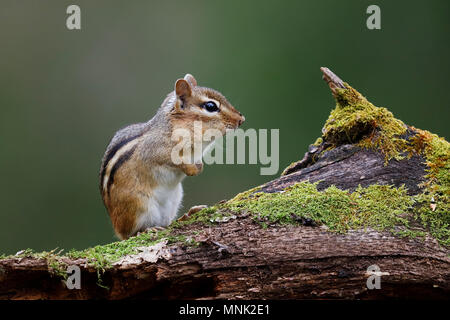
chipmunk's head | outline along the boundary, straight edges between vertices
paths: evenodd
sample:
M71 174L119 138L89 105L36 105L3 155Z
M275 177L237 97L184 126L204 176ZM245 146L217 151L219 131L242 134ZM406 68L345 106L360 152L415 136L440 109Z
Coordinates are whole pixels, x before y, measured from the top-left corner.
M218 129L223 135L227 129L236 129L245 121L245 117L231 105L223 95L217 91L209 88L197 86L197 81L192 75L188 74L182 79L178 79L175 84L175 90L176 100L171 113L176 122L184 122L192 123L195 121L202 121L202 131L210 129Z

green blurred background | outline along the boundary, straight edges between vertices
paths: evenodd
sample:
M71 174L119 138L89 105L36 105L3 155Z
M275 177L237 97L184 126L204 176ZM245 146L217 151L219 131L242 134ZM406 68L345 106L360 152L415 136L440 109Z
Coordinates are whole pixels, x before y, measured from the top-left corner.
M12 253L28 247L38 250L81 248L116 240L98 190L98 171L103 153L114 132L127 124L145 121L152 117L176 79L188 72L193 74L201 85L219 89L247 118L243 128L280 128L280 171L291 162L302 157L307 148L317 137L334 103L326 84L321 79L320 66L327 66L365 95L378 106L385 106L405 122L449 138L450 1L440 1L213 1L36 1L0 0L0 253ZM259 165L212 165L206 167L202 175L184 180L184 209L196 204L211 204L276 177L259 175ZM66 27L66 9L71 3L81 6L82 31L69 31ZM371 3L381 6L382 30L366 29L366 9Z

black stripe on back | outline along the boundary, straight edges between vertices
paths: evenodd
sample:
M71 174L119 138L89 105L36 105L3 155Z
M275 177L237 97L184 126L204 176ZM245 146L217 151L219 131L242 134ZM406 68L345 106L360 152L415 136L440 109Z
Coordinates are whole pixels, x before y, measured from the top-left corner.
M119 157L119 158L116 162L111 170L110 176L109 177L107 186L108 194L108 196L110 191L110 187L114 182L114 176L117 170L127 161L128 161L133 154L137 146L134 146L128 151Z
M102 191L103 187L103 183L104 177L106 173L106 169L110 160L111 160L120 148L129 142L139 137L143 134L139 134L125 139L116 144L113 148L112 147L105 157L105 160L102 167L100 177L100 188Z

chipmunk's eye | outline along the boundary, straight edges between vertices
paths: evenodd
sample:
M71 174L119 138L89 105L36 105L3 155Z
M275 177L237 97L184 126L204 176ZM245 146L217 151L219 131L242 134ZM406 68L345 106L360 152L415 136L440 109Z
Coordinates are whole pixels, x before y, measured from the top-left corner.
M208 102L203 103L202 106L204 108L209 112L215 112L219 111L219 109L216 104L216 103L212 101L208 101Z

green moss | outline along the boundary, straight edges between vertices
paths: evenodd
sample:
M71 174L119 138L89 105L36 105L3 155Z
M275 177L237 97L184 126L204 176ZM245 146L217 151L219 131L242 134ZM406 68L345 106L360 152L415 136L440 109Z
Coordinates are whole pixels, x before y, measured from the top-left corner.
M448 200L448 196L440 196L439 198L429 193L425 193L417 196L415 198L417 204L416 215L415 217L426 227L430 234L442 244L446 246L450 246L450 205ZM433 205L436 205L435 209L431 209Z
M79 251L75 250L70 251L66 256L73 259L87 259L88 264L103 272L107 269L111 267L112 264L118 261L123 257L127 255L139 254L139 247L146 247L154 245L159 242L165 240L170 244L179 242L189 244L191 240L186 237L185 235L173 233L174 229L179 226L175 224L166 229L158 231L149 231L122 241L119 241L104 245L101 245Z
M406 132L407 127L403 122L395 118L392 113L385 108L380 108L373 105L354 89L345 83L347 89L337 89L336 96L337 106L331 113L323 129L323 140L329 142L333 145L336 146L346 143L357 143L364 148L375 149L385 154L386 162L393 158L401 159L401 152L405 149L406 143L400 136Z
M292 168L296 166L298 163L298 161L290 163L282 172L281 175L282 176L289 174L287 173L290 172Z
M195 223L211 224L212 223L217 220L222 218L222 217L226 216L226 213L219 212L217 206L212 206L201 210L194 215L188 219L183 221L177 221L173 223L172 223L171 227L178 228Z
M318 137L320 138L317 138L313 145L316 146L318 146L322 144L323 142L323 141L322 137Z
M434 134L427 131L414 128L417 134L411 138L411 144L410 148L416 153L421 154L425 157L427 166L427 180L423 185L424 189L423 193L416 196L415 198L418 208L416 216L429 230L432 236L439 240L443 245L450 246L450 143Z
M21 259L29 257L36 259L41 259L46 260L47 265L49 273L56 276L66 279L67 277L66 269L67 271L67 264L61 260L63 259L59 254L63 251L55 252L59 249L57 248L50 251L36 252L29 248L24 250L19 251L16 255L4 255L0 256L0 259L12 259L10 258Z
M22 250L17 255L3 255L0 259L19 259L28 257L38 259L45 259L50 273L65 279L68 276L66 272L68 265L63 261L68 258L73 259L86 259L88 265L96 269L99 281L98 284L103 287L101 279L101 274L115 263L125 256L140 253L139 247L146 247L151 246L161 241L166 240L168 244L177 243L182 243L186 245L193 246L198 245L192 238L175 231L182 226L206 220L211 210L206 210L201 214L195 219L177 223L173 223L169 228L157 231L150 231L125 240L97 246L83 250L72 250L63 255L55 250L47 252L35 252L31 249Z
M430 193L432 193L438 196L443 195L450 196L450 144L444 139L427 131L413 128L418 133L413 137L411 138L412 146L416 153L424 155L428 169L427 168L428 174L427 176L428 180L425 185Z
M245 199L248 199L251 195L255 193L261 189L261 186L256 186L258 187L255 187L246 191L242 192L238 194L233 198L226 202L227 203L235 203Z
M370 227L377 230L392 230L397 226L408 227L408 220L401 216L407 212L415 201L406 194L406 188L396 188L389 186L372 185L367 188L358 188L352 193L333 186L319 192L316 187L317 183L302 182L286 188L282 193L257 193L238 199L233 199L222 206L236 212L244 210L252 212L255 220L267 225L267 223L297 224L303 219L310 219L320 224L325 225L332 231L343 233L351 229Z

